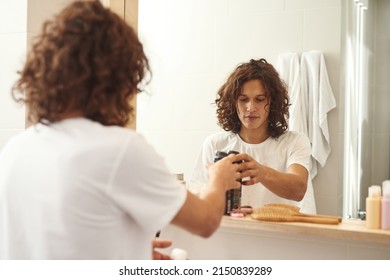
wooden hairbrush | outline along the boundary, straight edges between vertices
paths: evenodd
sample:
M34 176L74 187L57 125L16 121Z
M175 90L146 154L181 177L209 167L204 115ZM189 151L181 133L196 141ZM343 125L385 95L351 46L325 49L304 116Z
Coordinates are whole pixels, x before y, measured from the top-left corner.
M327 224L339 224L338 218L332 218L316 217L316 215L308 216L303 216L292 212L291 209L279 207L270 207L266 207L256 208L251 215L252 218L258 220L263 221L286 222L304 222L308 223Z
M292 205L280 203L269 203L271 204L267 204L263 207L271 207L289 209L291 212L291 214L308 217L324 218L337 219L340 223L342 220L342 218L338 216L324 215L313 214L309 214L301 213L299 207Z

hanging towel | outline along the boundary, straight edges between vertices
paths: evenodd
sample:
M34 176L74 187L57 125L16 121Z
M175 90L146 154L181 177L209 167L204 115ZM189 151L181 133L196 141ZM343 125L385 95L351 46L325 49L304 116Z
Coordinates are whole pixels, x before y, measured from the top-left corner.
M312 156L314 159L311 174L312 179L317 174L317 162L323 167L324 167L331 150L327 118L327 114L337 106L329 80L325 62L324 55L319 51L310 51L302 53L301 62L301 89L302 93L308 100L307 114L308 118L308 135L312 145Z
M307 119L307 115L306 110L307 106L307 102L306 98L302 95L301 88L299 57L298 57L297 53L283 53L278 56L277 69L281 78L285 82L288 87L289 97L290 101L289 114L289 129L295 131L303 133L308 136Z

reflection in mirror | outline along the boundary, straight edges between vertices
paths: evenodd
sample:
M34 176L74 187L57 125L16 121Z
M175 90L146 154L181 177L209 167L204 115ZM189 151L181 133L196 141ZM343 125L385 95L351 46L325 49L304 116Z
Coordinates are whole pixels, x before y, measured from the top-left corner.
M324 167L320 167L313 181L314 191L318 214L342 215L342 177L339 173L342 169L342 161L340 136L339 108L341 24L341 0L318 1L274 0L275 1L241 0L177 0L161 1L139 0L139 34L151 63L153 77L147 94L142 93L137 99L137 129L156 149L164 158L172 173L184 173L184 181L188 182L203 141L208 135L221 130L217 125L214 102L218 88L237 65L242 62L262 58L276 66L279 53L295 52L300 56L304 51L319 50L324 54L329 77L337 107L328 114L331 152Z
M345 59L344 86L345 91L344 138L344 215L353 218L365 218L365 200L368 194L368 187L372 185L381 185L383 181L390 178L390 111L388 107L390 103L389 81L390 69L390 53L387 47L390 39L390 1L382 0L348 0L344 10L347 21L345 27L346 36L344 44Z

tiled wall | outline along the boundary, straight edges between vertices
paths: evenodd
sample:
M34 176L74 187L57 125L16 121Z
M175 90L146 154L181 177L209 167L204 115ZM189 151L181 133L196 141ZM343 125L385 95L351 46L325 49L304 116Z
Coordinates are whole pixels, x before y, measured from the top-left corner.
M25 118L25 106L15 103L10 94L12 86L18 77L16 73L23 65L28 47L32 37L39 32L43 21L51 16L72 0L14 0L12 1L0 1L0 150L8 139L17 133L23 131L26 125Z
M166 160L167 164L173 173L185 173L185 179L189 179L197 155L204 137L220 129L216 123L214 101L217 89L237 64L253 58L265 58L276 66L278 54L285 52L295 52L299 54L311 50L319 50L324 53L330 80L336 100L339 106L339 88L341 29L341 0L275 0L271 1L263 0L179 0L161 1L139 0L139 33L151 62L153 73L153 79L149 89L149 95L143 94L138 98L137 128ZM341 157L339 149L339 107L328 114L332 151L324 168L320 169L314 183L318 212L341 215L342 189L339 181L340 161Z
M24 56L27 44L27 0L16 0L12 1L0 1L0 149L8 139L13 135L24 129L25 125L25 120L24 107L16 104L11 97L11 89L14 82L17 78L16 70L19 70L24 60Z

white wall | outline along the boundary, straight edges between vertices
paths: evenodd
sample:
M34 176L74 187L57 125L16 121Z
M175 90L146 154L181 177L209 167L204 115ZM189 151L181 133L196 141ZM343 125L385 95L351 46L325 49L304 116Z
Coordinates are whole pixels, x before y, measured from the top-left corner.
M15 0L11 1L0 1L0 150L8 140L8 139L17 133L23 131L26 125L25 118L26 118L25 109L23 105L15 103L11 96L11 89L18 77L17 73L22 67L25 60L25 56L32 37L40 31L43 21L50 17L59 10L66 4L71 2L71 0Z
M341 28L341 0L267 0L163 0L139 0L139 34L152 64L153 78L149 88L150 95L142 94L138 97L137 128L166 160L167 165L173 173L185 173L185 180L190 178L193 165L203 140L208 135L218 130L213 103L218 88L237 64L247 61L251 58L265 58L271 63L276 65L278 54L285 52L302 52L316 49L324 53L331 83L337 103L339 99L339 92ZM339 107L328 114L332 152L325 167L321 169L314 181L318 212L341 215L342 207L342 190L339 181L340 162L339 141Z
M27 0L16 0L12 1L0 1L0 149L10 137L23 130L25 125L25 118L24 107L16 104L11 97L11 89L14 82L17 78L16 70L19 70L22 64L27 45Z

